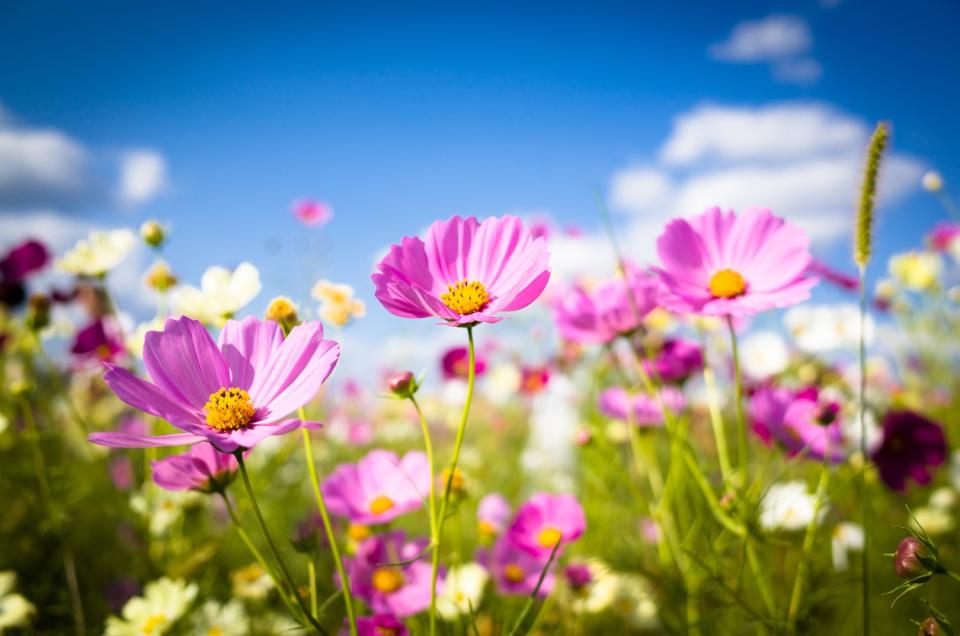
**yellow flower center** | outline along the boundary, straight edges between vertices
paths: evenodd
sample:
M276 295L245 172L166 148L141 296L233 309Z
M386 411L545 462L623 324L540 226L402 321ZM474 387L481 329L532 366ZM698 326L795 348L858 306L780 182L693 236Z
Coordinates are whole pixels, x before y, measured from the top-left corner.
M398 636L399 632L398 629L384 626L375 626L375 632L376 636Z
M504 575L507 580L512 583L521 583L526 577L526 573L521 567L513 563L505 565L504 571Z
M462 494L465 490L465 478L459 468L453 470L452 479L449 468L446 468L442 471L440 480L443 488L446 489L448 485L452 494Z
M385 594L390 594L400 589L404 585L405 580L400 570L393 568L379 568L373 571L371 582L374 588Z
M468 315L481 310L490 300L489 295L483 284L477 281L469 281L465 279L452 285L448 285L448 291L440 296L442 302L453 311L461 315Z
M205 406L207 424L212 428L221 431L231 431L243 429L249 424L255 414L255 409L247 392L238 388L222 388L210 396Z
M395 504L391 498L383 495L379 495L370 502L369 509L372 514L379 515L393 508Z
M491 522L484 520L478 522L477 530L478 534L482 537L492 537L496 535L496 529Z
M211 626L207 631L206 636L225 636L225 632L221 627L217 626Z
M347 533L349 538L353 541L358 543L363 541L370 537L372 533L368 526L359 524L351 524L348 529Z
M144 623L142 626L142 633L148 635L153 634L156 630L164 625L167 621L167 617L163 614L156 614L150 616Z
M731 269L721 269L714 274L710 280L709 285L709 289L712 295L717 298L733 298L742 295L746 290L746 282L740 273Z
M540 531L537 537L537 540L540 545L545 548L552 548L559 542L562 537L562 532L556 528L548 527Z

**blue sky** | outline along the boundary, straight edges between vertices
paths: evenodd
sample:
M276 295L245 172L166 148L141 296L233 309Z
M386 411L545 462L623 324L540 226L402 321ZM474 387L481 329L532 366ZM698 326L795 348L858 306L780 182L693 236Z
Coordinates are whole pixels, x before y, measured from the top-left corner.
M276 292L304 298L315 275L353 284L368 302L370 316L360 335L397 323L374 302L369 277L374 256L388 244L452 214L542 213L593 232L599 228L593 193L599 188L612 206L628 252L640 260L650 257L656 227L681 204L701 201L705 188L753 203L750 187L768 168L800 194L780 204L788 217L818 225L816 252L837 265L846 265L849 241L837 231L836 216L849 213L855 194L852 179L797 182L851 164L861 134L879 118L893 121L899 163L880 226L880 254L917 245L927 227L945 215L917 183L918 172L935 166L950 184L960 182L958 98L960 10L954 2L836 1L832 2L529 3L446 3L386 6L372 3L101 3L93 8L72 3L6 2L0 31L0 135L53 129L79 148L96 193L68 191L61 197L6 196L16 179L0 179L0 227L8 232L128 225L156 216L175 228L167 256L184 278L195 283L206 266L250 260L260 267L266 285L256 311ZM160 159L162 173L135 202L122 204L115 195L116 173L134 150ZM336 219L322 230L303 229L289 215L289 202L302 195L331 201ZM733 117L744 134L713 140L704 125ZM750 138L757 116L767 123L765 144L740 149L739 138ZM0 175L11 160L0 147ZM685 132L676 126L678 116L691 120ZM735 29L748 23L739 41Z

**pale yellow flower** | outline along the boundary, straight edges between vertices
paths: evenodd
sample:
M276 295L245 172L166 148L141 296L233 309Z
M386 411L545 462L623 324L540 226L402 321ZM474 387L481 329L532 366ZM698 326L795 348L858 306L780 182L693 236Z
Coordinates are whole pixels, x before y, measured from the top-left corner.
M252 264L245 262L232 271L223 267L217 266L208 268L202 277L200 288L189 286L180 286L173 293L172 301L175 313L184 315L215 326L221 326L254 299L261 290L260 273Z
M932 193L936 193L941 191L943 187L943 180L940 174L935 171L929 171L922 176L922 184L925 190Z
M100 277L104 275L123 261L134 247L136 243L135 235L128 229L118 229L109 231L94 231L89 234L88 238L79 240L56 264L57 269L67 273L81 276Z
M351 286L344 284L338 284L325 280L320 280L314 286L311 292L312 296L320 302L319 313L321 320L342 327L355 318L361 318L365 316L365 304L362 300L355 298L355 292Z
M937 288L939 279L942 269L942 258L937 254L932 252L910 251L893 256L890 260L888 266L890 274L898 282L906 288L916 291L929 291Z
M255 600L264 600L275 586L272 577L255 563L230 573L232 595L240 599Z
M0 571L0 635L7 629L27 626L36 611L35 607L23 596L14 592L17 579L16 573L12 571Z
M108 617L104 636L160 636L168 632L186 612L197 596L198 588L196 584L187 584L181 580L173 580L165 577L146 585L143 596L130 599L123 607L122 618Z
M467 563L453 566L449 568L445 581L443 594L437 598L437 612L446 619L454 619L459 615L470 615L476 612L480 605L489 576L487 570L478 563Z

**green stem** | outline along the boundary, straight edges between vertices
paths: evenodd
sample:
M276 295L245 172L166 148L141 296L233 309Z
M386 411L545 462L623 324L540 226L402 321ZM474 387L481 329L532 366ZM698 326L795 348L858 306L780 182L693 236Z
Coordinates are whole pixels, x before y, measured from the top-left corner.
M307 562L309 582L310 602L311 613L315 616L317 616L318 599L317 590L316 570L312 557L309 557Z
M752 573L760 591L761 597L768 612L771 617L776 617L776 609L771 590L763 568L756 553L755 548L748 539L745 545L746 554Z
M788 622L788 634L795 634L797 629L796 621L800 608L809 571L809 565L813 558L813 551L819 519L819 513L826 496L829 479L829 443L822 464L818 487L816 493L812 516L807 526L802 551L802 555L798 564L787 618Z
M432 553L431 568L431 595L435 597L435 592L439 569L439 559L440 547L454 476L459 459L473 396L475 380L475 347L473 333L473 325L467 326L469 359L467 392L460 422L456 434L452 459L448 471L448 476L437 521L436 544ZM430 635L435 636L436 630L436 614L432 610L429 617L430 627Z
M716 381L712 370L704 366L703 374L707 395L708 407L722 476L725 484L729 484L732 475L724 423L717 398Z
M349 624L350 636L357 636L357 627L350 585L332 526L320 485L315 465L309 429L302 428L304 451L311 483L328 542L341 583L345 607ZM302 407L299 411L301 420L306 420Z
M549 559L540 573L538 580L534 589L529 596L517 619L509 632L509 636L515 636L522 627L528 614L536 601L543 582L554 561L560 547L562 541L557 541L552 550Z
M748 444L745 413L744 414L742 376L739 359L738 343L732 317L728 315L726 321L730 337L734 372L736 409L738 426L738 462L742 484L746 483Z
M865 333L866 311L866 264L859 266L860 299L859 306L859 372L858 411L860 434L860 449L861 459L864 465L860 478L861 522L864 533L864 545L861 554L861 584L863 635L869 636L870 632L869 556L871 548L871 527L869 519L868 490L867 480L868 456L865 413L866 377L866 352Z
M439 541L436 504L434 461L433 447L428 425L420 406L413 394L408 397L415 409L420 423L424 441L425 453L427 458L429 475L428 508L431 542L433 553L437 553L439 549ZM430 614L432 629L435 629L436 603L436 588L434 584L430 592Z
M294 581L272 538L256 499L246 468L242 450L238 450L233 454L237 459L242 480L256 517L261 532L274 558L277 562L286 583L290 591L306 618L319 634L324 634L328 633L309 612L305 606Z

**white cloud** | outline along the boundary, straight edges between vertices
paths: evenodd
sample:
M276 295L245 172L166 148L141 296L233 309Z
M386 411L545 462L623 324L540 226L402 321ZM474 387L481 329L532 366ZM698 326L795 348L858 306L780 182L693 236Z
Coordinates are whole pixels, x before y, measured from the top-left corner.
M135 206L143 203L155 197L166 186L166 163L162 155L152 150L135 150L125 154L122 161L120 175L120 182L118 190L118 197L124 205Z
M800 16L772 15L761 19L746 21L736 25L726 40L712 45L708 49L709 55L714 59L722 62L748 64L766 63L772 66L774 78L786 83L809 84L819 79L822 70L818 62L809 56L813 43L813 38L806 20Z
M673 131L658 151L659 163L625 167L611 176L609 198L611 208L630 214L623 236L624 251L634 259L654 259L655 239L668 218L693 215L712 205L738 209L753 205L762 205L802 226L820 244L848 236L869 130L865 121L818 103L790 103L753 107L701 106L676 118ZM920 161L893 151L884 162L880 184L880 205L896 200L917 187L924 168ZM595 263L586 255L582 263L590 268ZM575 270L575 262L565 266Z

